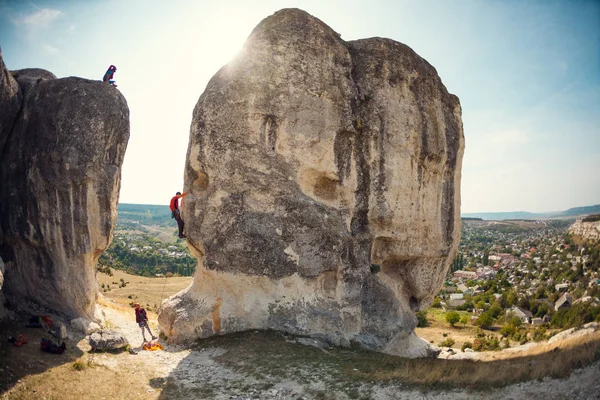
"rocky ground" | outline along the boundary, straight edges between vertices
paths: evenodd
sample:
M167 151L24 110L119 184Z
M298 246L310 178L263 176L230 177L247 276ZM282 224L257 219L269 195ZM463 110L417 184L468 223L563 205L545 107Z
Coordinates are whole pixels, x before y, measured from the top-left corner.
M600 361L576 370L565 379L547 378L503 386L482 376L481 381L442 383L444 370L463 363L467 375L474 361L424 360L407 361L359 350L327 348L317 341L296 338L273 332L248 332L205 340L191 348L171 346L162 340L164 351L145 351L141 349L142 339L131 309L105 300L101 306L108 326L124 335L138 354L133 355L126 351L115 353L89 353L90 348L85 337L72 335L67 353L60 356L39 352L39 338L45 334L39 329L20 329L29 337L29 343L20 348L11 345L5 340L22 321L3 321L0 332L0 387L3 399L53 398L68 399L90 398L133 399L328 399L588 399L600 398ZM423 375L422 367L442 374L437 383L433 374L429 383L419 384L410 379L393 378L403 369L412 368L415 375ZM481 362L475 366L480 372L489 367L492 375L494 362ZM555 362L561 363L565 354L556 353ZM514 366L519 362L513 359L510 364ZM154 321L150 327L157 329Z

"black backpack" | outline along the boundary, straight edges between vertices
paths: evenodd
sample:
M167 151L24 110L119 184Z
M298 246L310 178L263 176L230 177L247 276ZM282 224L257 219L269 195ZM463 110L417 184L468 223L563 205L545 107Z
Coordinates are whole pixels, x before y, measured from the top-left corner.
M59 346L55 344L50 340L42 338L41 341L41 349L42 351L51 353L56 354L61 354L65 351L66 347L66 345L64 342Z

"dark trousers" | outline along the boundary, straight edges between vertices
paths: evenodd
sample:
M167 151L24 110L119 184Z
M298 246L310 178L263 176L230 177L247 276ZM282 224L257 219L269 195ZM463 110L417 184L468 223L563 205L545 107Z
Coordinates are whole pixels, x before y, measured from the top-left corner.
M180 214L179 210L176 210L174 213L174 217L176 220L178 225L179 233L179 237L182 237L183 235L184 226L184 222L181 217Z

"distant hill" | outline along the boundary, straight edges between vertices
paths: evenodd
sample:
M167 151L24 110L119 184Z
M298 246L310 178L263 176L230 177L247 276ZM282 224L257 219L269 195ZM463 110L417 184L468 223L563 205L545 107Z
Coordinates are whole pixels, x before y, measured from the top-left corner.
M165 205L148 205L136 204L118 203L118 217L117 224L122 226L127 225L132 223L150 226L151 225L173 225L171 218L171 212L169 206Z
M590 214L595 214L600 213L600 203L599 205L580 207L571 208L565 211L541 213L533 213L524 211L502 212L465 213L461 215L464 218L480 218L484 220L496 220L519 219L532 219L555 218L564 218L568 217L573 218Z
M592 214L596 214L600 213L600 203L599 205L580 207L571 208L563 212L562 215L569 216L574 216Z

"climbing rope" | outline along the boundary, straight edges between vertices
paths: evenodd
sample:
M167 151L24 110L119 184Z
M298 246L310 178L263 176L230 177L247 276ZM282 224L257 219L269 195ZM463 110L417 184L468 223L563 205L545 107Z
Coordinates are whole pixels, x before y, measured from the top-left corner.
M161 295L161 299L160 299L158 311L160 311L162 308L162 301L166 285L168 277L165 274L165 280L162 291Z

